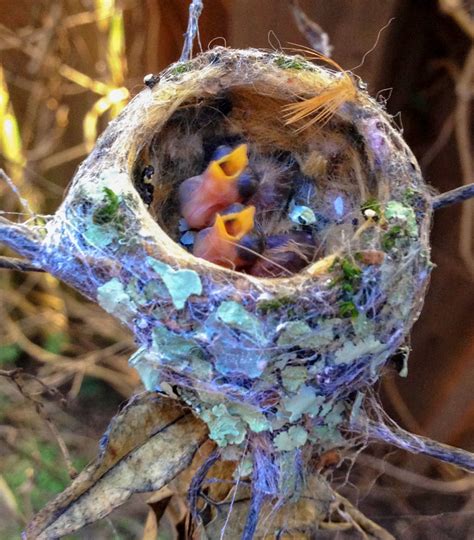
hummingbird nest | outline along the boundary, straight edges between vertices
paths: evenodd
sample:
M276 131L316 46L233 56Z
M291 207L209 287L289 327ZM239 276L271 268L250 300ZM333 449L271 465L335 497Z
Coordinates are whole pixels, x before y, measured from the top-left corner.
M217 47L189 61L176 63L160 75L145 78L146 88L136 96L119 117L111 123L74 178L62 206L47 227L41 265L94 300L133 330L139 348L131 360L148 390L159 390L184 402L206 423L222 454L241 461L240 477L251 476L255 491L283 498L295 494L308 457L338 448L348 448L353 444L348 428L364 406L364 395L379 377L388 360L403 346L421 308L431 267L428 238L432 214L431 198L415 159L383 107L367 94L361 81L328 60L317 66L304 56L252 50L233 50ZM254 215L264 242L276 234L283 238L305 233L311 240L311 251L298 252L298 241L292 244L300 265L275 263L275 273L271 270L275 253L264 249L253 256L269 264L265 275L254 275L251 269L226 268L193 255L192 243L196 233L183 224L178 198L180 184L203 172L220 145L236 146L246 144L249 163L257 177L257 188L266 192ZM280 257L291 251L283 241Z

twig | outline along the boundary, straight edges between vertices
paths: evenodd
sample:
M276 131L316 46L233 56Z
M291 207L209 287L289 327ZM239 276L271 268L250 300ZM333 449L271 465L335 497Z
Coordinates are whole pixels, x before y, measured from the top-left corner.
M463 7L463 2L460 0L439 0L439 4L441 11L452 17L461 28L467 35L472 40L474 40L474 22L473 18L469 14L468 10Z
M473 181L474 173L474 161L472 155L471 124L471 113L472 83L474 80L474 45L472 45L467 55L461 74L458 79L456 86L457 102L455 112L455 131L462 174L462 180L465 185ZM460 249L461 255L472 272L474 270L474 263L472 259L473 236L472 232L473 226L473 220L472 203L468 203L463 209L461 220Z
M312 48L326 57L330 57L333 48L330 44L328 34L315 22L306 15L301 8L297 0L290 0L291 9L297 28L304 36Z
M410 433L394 423L390 428L381 421L376 422L366 418L365 420L352 425L351 428L363 434L367 434L368 437L406 450L412 453L417 453L426 455L447 463L449 463L469 472L474 472L474 454L468 451L435 441L427 437Z
M44 270L34 265L28 261L21 259L12 257L0 256L0 269L6 269L19 271L26 272L44 272Z
M60 400L61 404L67 403L64 397L57 389L48 386L42 380L35 376L24 372L21 368L10 370L0 370L0 375L9 378L24 398L31 402L35 407L36 412L45 422L56 441L63 456L69 475L73 480L77 475L77 471L73 465L66 445L58 430L49 417L44 407L43 402L34 397L25 387L24 382L24 378L29 378L40 384L45 391L55 398Z
M435 210L459 203L474 197L474 183L462 186L441 194L433 198L432 206L434 211Z
M385 460L379 459L373 456L368 456L362 453L357 458L357 463L365 467L369 467L379 472L423 490L432 491L447 494L445 493L457 494L471 491L474 487L474 477L469 474L459 479L450 481L446 481L434 479L400 468Z
M179 61L184 62L190 60L192 57L194 40L197 36L199 45L199 27L198 22L203 9L203 0L192 0L189 6L189 16L187 30L185 34L185 39L181 56Z
M345 518L349 517L353 525L363 533L369 533L373 538L381 540L395 540L395 537L383 528L371 520L361 512L347 499L334 491L334 495L341 511L346 514Z
M4 244L28 259L33 260L39 254L41 247L41 241L39 236L26 225L14 223L0 216L0 244Z

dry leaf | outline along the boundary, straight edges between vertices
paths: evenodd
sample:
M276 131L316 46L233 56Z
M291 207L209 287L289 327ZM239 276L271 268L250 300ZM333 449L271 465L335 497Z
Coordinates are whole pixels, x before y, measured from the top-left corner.
M195 452L207 437L207 427L175 401L155 393L145 393L132 399L112 421L101 442L101 449L98 456L75 480L68 488L36 515L25 531L25 540L51 540L74 532L88 524L102 518L127 500L133 493L159 490L190 464Z

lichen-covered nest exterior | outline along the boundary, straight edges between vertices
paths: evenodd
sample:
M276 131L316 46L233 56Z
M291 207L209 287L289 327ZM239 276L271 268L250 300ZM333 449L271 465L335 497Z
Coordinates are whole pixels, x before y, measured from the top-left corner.
M326 64L316 65L306 58L274 52L215 48L188 62L174 64L157 78L147 78L148 85L107 129L91 154L78 171L61 208L49 225L42 263L128 325L136 336L138 350L131 361L148 389L159 389L187 403L209 426L211 438L221 447L262 452L276 472L272 483L270 469L265 490L281 490L282 475L279 456L291 456L290 463L304 450L320 452L348 444L340 430L357 413L366 389L376 381L388 359L402 346L421 308L430 269L428 237L431 219L430 196L413 155L381 105L368 96L359 80ZM252 164L276 162L275 187L284 186L285 196L269 220L261 218L264 233L306 231L317 246L303 270L274 277L260 277L216 265L195 257L182 242L177 194L181 182L204 171L210 152L222 142L247 143ZM264 179L271 190L272 174Z

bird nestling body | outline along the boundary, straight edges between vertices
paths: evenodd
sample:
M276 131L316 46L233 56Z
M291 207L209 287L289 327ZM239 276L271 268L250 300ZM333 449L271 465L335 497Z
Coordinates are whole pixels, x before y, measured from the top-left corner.
M255 194L249 199L248 204L256 205L257 213L261 214L263 219L269 218L270 215L279 214L285 210L293 188L293 183L294 169L290 164L283 162L271 157L260 157L251 161L251 167L259 181L257 187Z
M263 240L261 236L254 232L254 225L255 207L250 206L240 211L224 214L217 214L213 225L201 231L197 234L194 242L193 255L227 268L238 270L247 268L253 264L258 256L263 250Z
M243 144L233 149L226 147L221 147L216 150L212 160L202 174L185 180L180 186L179 191L180 209L182 215L190 227L194 229L201 229L210 225L213 221L216 214L234 203L246 200L254 191L254 180L247 170L248 164L247 145Z
M316 244L311 233L304 231L291 231L285 234L279 234L268 236L265 241L266 245L265 249L256 262L249 271L251 275L270 278L289 276L300 271L306 266L311 263L315 256L316 250Z

